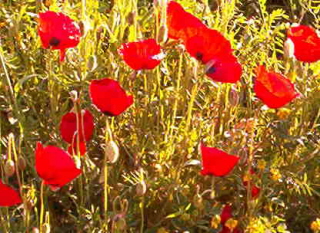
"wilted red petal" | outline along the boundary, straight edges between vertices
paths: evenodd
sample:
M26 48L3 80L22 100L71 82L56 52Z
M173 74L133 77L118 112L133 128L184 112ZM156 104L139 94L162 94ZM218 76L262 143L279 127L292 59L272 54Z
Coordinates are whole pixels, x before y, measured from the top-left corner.
M203 145L201 145L202 161L202 167L201 174L204 175L224 176L229 174L238 162L239 161L239 157L232 155L230 155L216 148L211 147L207 147Z
M287 104L295 98L300 95L295 91L294 86L289 79L278 73L272 72L267 71L264 66L258 66L256 69L256 79L254 83L254 90L258 98L266 105L271 108L279 108Z
M36 166L36 170L39 176L44 180L45 184L55 187L61 187L70 182L81 174L83 172L77 168L73 160L68 153L58 147L50 146L45 147L38 141L35 153L36 161L35 159Z
M17 191L16 191L10 187L2 183L1 179L0 181L0 206L3 207L7 207L15 205L21 203L22 201L20 197L20 196Z
M71 155L77 155L78 153L78 146L76 142L76 140L70 145L69 145L68 149L68 153ZM79 151L81 156L85 155L86 151L86 146L85 142L80 142L79 145Z
M152 69L156 67L156 66L160 64L162 58L161 55L161 50L160 45L158 45L154 39L146 39L148 40L143 40L138 42L134 42L126 43L122 44L118 51L121 56L122 56L124 60L131 68L135 70Z
M236 57L231 54L227 55L223 55L219 57L214 58L210 61L207 63L206 74L210 78L215 81L226 83L234 83L240 80L242 73L242 68Z
M293 42L294 46L294 54L297 60L310 63L313 62L320 60L320 38L317 34L315 30L311 27L303 25L299 25L301 26L292 27L288 29L287 33L287 37Z
M181 5L174 1L170 1L168 4L167 11L167 21L168 33L168 37L172 39L181 39L185 41L188 38L193 36L197 34L197 29L202 27L206 27L200 20L191 14L185 11Z
M60 124L60 133L62 138L67 142L71 144L71 143L77 139L77 114L73 112L69 112L62 117ZM89 141L93 135L94 125L93 117L90 111L86 110L83 110L81 114L78 114L80 138L80 142L87 141Z
M39 27L38 32L41 39L42 44L44 48L59 49L60 51L60 60L63 61L65 54L65 49L70 48L77 46L80 40L81 34L79 26L71 19L67 16L62 13L60 13L49 11L43 13L39 13Z
M91 99L94 105L102 112L106 114L111 116L115 116L119 115L123 112L130 106L133 104L133 96L127 95L118 82L114 80L107 78L99 80L92 80L89 88Z
M223 224L229 219L233 217L232 212L232 207L229 205L225 205L221 212L220 217L222 225Z
M231 44L221 33L216 30L207 28L208 27L197 28L196 36L188 37L185 42L187 52L193 57L205 64L215 58L223 56L227 56L232 54Z

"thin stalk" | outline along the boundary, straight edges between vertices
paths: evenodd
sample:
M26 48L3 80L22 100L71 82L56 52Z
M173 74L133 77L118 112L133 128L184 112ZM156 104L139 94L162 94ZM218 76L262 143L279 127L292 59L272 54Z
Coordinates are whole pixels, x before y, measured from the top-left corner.
M144 196L142 196L140 204L141 214L141 220L140 233L143 233L144 231Z
M41 203L40 218L40 226L39 224L40 233L44 232L43 231L42 228L43 224L44 212L44 181L41 182L40 198Z

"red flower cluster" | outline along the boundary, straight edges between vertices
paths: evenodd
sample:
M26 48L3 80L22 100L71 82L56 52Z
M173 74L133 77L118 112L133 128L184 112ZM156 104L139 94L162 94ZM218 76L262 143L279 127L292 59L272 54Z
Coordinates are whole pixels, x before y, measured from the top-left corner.
M114 80L107 78L99 80L92 80L89 89L92 102L100 111L107 115L111 116L115 116L119 115L123 112L129 107L133 104L133 96L127 95L118 82Z
M304 62L310 62L308 63L315 62L319 60L320 60L320 38L317 34L315 30L311 27L303 25L299 25L301 26L297 26L289 28L287 32L287 37L293 42L294 46L294 54L296 58L297 59Z
M10 187L2 183L1 178L0 180L0 207L7 207L12 206L18 204L20 204L22 201L20 197L20 196L17 191L16 191Z
M228 175L233 169L238 162L239 161L239 157L232 155L230 155L216 148L211 147L207 147L203 145L201 145L202 163L202 167L201 174L204 175L211 175L220 177Z
M272 72L268 72L264 66L258 66L256 69L256 79L254 83L254 90L258 98L262 100L268 107L273 108L279 108L287 104L295 98L300 95L295 91L294 86L289 79L278 73Z
M39 27L38 32L40 36L42 44L45 49L56 49L60 50L60 61L64 61L66 49L71 48L77 46L80 40L81 34L79 26L71 19L67 16L62 13L58 13L50 11L48 11L39 14Z
M86 146L85 142L89 141L93 134L94 126L94 122L93 117L90 111L86 110L82 110L81 114L77 114L73 112L69 112L62 117L60 125L60 133L63 140L70 144L71 144L68 150L71 154L77 154L72 152L77 152L77 148L78 132L80 132L79 136L79 140L80 154L83 155L86 153Z
M222 226L222 230L218 233L241 233L242 231L237 228L231 230L225 225L228 220L233 217L232 212L232 207L229 205L225 205L220 215L221 222Z
M135 70L152 69L156 67L156 66L160 64L162 57L160 45L158 45L154 39L146 39L148 40L143 40L138 42L134 42L126 43L122 44L122 45L118 51L121 56L122 56L124 60L131 68Z
M49 185L52 190L54 190L63 186L79 176L83 172L77 168L73 160L69 154L65 151L57 147L53 146L49 146L45 147L38 141L35 153L35 162L36 170L38 174L43 180L45 184Z
M201 22L198 18L187 12L177 3L173 1L170 1L167 10L167 21L169 38L182 40L186 47L187 52L192 56L206 65L206 75L216 81L228 83L234 83L240 80L242 69L236 58L232 53L231 44L222 34L215 30L209 28Z

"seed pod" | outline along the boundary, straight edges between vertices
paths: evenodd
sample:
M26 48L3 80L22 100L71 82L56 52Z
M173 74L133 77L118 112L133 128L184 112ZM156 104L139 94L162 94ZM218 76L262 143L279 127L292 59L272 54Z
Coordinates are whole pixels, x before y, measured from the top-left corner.
M126 226L126 221L123 214L117 214L114 218L114 226L116 230L125 230Z
M32 233L39 233L40 232L38 228L34 227L32 229Z
M136 185L136 193L138 196L142 196L146 193L147 189L147 187L145 181L142 181Z
M166 26L167 25L162 25L159 29L157 41L160 44L165 43L167 41L168 35L168 30Z
M8 160L7 161L4 168L5 174L7 177L11 177L15 172L15 166L14 162L10 159Z
M232 89L231 89L229 93L228 100L229 98L229 103L233 106L235 106L239 104L240 97L239 96L238 92L236 90Z
M284 44L284 57L287 58L293 58L294 56L294 45L291 39L287 39Z
M134 24L135 16L136 18L136 14L133 10L133 12L129 12L129 13L126 18L127 22L129 25L133 25Z
M17 161L19 169L23 171L24 169L25 171L26 165L26 159L25 161L24 157L20 156L18 159L18 161Z
M108 159L110 163L114 163L118 160L119 156L119 149L117 145L114 141L109 141L106 145L105 151L105 155Z

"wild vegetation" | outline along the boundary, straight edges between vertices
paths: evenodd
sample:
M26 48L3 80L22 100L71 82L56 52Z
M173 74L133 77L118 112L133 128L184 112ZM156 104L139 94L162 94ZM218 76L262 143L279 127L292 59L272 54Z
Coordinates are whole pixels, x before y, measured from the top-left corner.
M180 5L209 28L219 31L232 46L232 54L242 66L242 74L239 81L232 83L217 82L208 77L208 66L192 57L181 40L168 38L167 0L106 0L102 1L88 0L1 0L0 8L0 180L11 188L10 196L0 196L0 232L213 232L288 232L320 232L320 61L303 63L290 54L290 45L284 50L288 29L294 24L306 25L320 30L320 2L316 0L251 1L225 0L176 0ZM67 49L65 58L60 60L60 50L45 48L39 34L39 13L49 10L68 15L81 29L79 44ZM299 95L282 107L270 108L255 93L254 85L259 64L265 66L268 71L283 75L293 83L295 90ZM154 68L135 70L125 62L119 50L123 43L155 38L164 56ZM93 80L101 80L105 78L116 80L128 98L133 97L120 113L98 106L89 90ZM47 163L44 168L36 167L36 154L40 156L48 145L69 151L70 157L65 152L55 151L52 156L59 154L60 162L73 158L74 168L82 171L69 184L52 182L44 177L57 173ZM67 142L61 135L61 121L64 115L72 111L79 114L82 109L89 110L93 115L94 131L85 144L80 144L80 138ZM201 175L203 146L216 148L239 158L233 170L224 176ZM5 198L14 198L13 189L18 193L22 203L2 208L1 203L7 204ZM113 97L122 91L116 91L107 97L119 104ZM80 120L75 114L78 129Z

